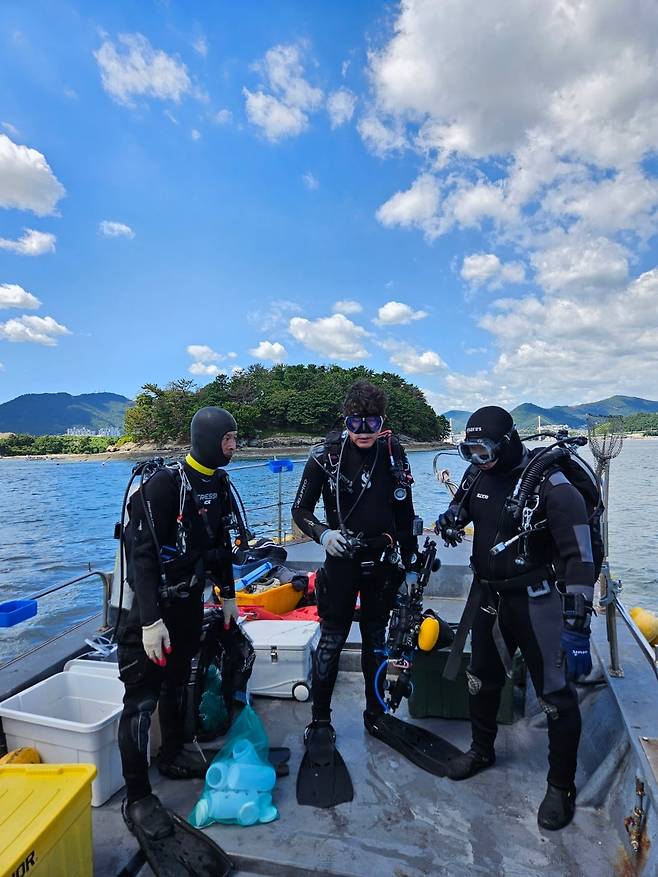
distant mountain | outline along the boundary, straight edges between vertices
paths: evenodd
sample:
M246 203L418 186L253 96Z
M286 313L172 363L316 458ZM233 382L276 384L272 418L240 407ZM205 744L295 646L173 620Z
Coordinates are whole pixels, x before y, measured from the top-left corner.
M542 426L563 425L573 428L586 428L588 414L617 415L628 417L640 413L649 413L658 412L658 402L641 398L617 395L599 401L569 406L556 406L545 408L529 403L524 403L514 408L511 412L518 429L524 431L537 429L538 418L541 417ZM445 412L444 416L452 421L454 432L463 432L471 412L456 410Z
M25 394L0 405L0 432L25 433L33 435L64 434L68 428L85 427L94 431L111 428L123 430L125 410L134 403L126 397L111 393L93 393L74 396L67 393Z

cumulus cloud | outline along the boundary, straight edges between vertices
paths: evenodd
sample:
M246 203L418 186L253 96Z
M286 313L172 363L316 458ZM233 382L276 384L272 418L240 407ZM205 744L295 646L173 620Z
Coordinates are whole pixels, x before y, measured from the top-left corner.
M306 188L310 191L316 191L319 187L319 182L318 180L311 171L306 171L302 176L302 180Z
M47 253L55 252L55 246L56 238L54 234L42 232L26 228L22 236L16 240L0 238L0 249L7 250L20 255L35 256L41 255Z
M32 148L14 143L6 134L0 134L0 207L15 208L31 211L39 216L54 214L57 203L65 194L65 189L55 176L43 154Z
M428 312L421 310L416 311L408 305L404 303L396 301L389 301L378 309L378 316L373 320L376 324L381 326L401 324L405 324L422 319L428 316Z
M0 323L0 339L12 342L27 342L40 344L46 346L56 346L58 336L71 334L69 329L49 316L43 317L23 315L19 317Z
M335 128L339 127L348 122L352 119L355 109L357 101L356 97L350 90L342 88L335 91L330 94L327 100L327 110L329 114L331 127Z
M287 357L287 352L284 346L279 342L272 342L268 340L262 340L256 347L249 350L250 355L258 359L276 362L281 362Z
M359 313L363 311L363 306L358 301L345 299L346 300L339 300L334 303L332 310L335 313L341 313L346 315Z
M123 237L130 239L134 238L135 234L133 230L127 225L123 223L115 221L103 220L99 224L98 230L101 235L108 238Z
M215 351L209 345L197 345L193 344L187 346L187 352L193 361L188 367L188 371L192 374L202 376L215 376L221 373L226 373L224 369L220 369L215 363L224 360L225 356Z
M400 152L408 145L404 127L399 121L383 120L372 110L360 118L357 126L358 132L369 150L381 158L393 153Z
M258 67L266 83L256 92L243 88L246 105L246 111L249 121L260 129L268 140L275 142L284 138L298 135L308 127L309 113L318 109L324 99L322 90L311 85L305 78L305 72L302 62L303 44L281 44L269 49Z
M370 335L364 328L354 323L341 313L336 313L332 316L311 320L299 317L292 318L289 323L289 331L294 338L310 350L321 355L330 360L352 361L364 359L370 355L364 345L365 339Z
M148 39L140 33L118 35L118 45L107 38L94 54L100 70L103 87L116 102L126 105L131 105L135 97L141 96L173 101L178 104L183 96L192 92L193 86L185 64L181 61L152 46Z
M407 374L435 374L444 370L447 366L438 353L432 350L419 350L410 344L392 339L388 339L378 343L390 354L390 362Z
M502 263L496 254L486 253L475 253L464 258L460 274L464 280L476 286L485 284L492 288L497 288L507 283L522 283L525 278L525 270L522 264L515 262Z
M658 36L652 4L639 4L630 19L625 8L608 0L493 0L483 5L472 0L429 3L424 0L405 0L399 7L390 36L369 54L369 74L373 89L369 114L371 128L395 133L395 149L413 151L420 166L415 178L381 205L376 218L385 226L418 229L430 240L462 228L481 235L482 243L462 260L461 275L469 284L509 290L480 321L499 350L490 391L513 401L542 394L544 403L590 400L595 393L632 392L652 395L653 357L636 357L631 328L639 333L639 350L654 339L655 319L636 290L647 287L651 271L632 279L633 265L647 264L646 255L658 232L658 176L653 158L658 150ZM502 244L519 254L516 261L504 262L494 252ZM513 299L513 284L533 286L533 294ZM390 151L383 136L370 147L382 155Z
M17 284L8 284L4 283L0 285L0 309L19 308L35 309L39 308L41 304L40 300Z
M436 178L430 174L421 174L408 190L397 192L377 210L376 217L381 224L388 228L396 226L421 229L429 239L436 237L440 230L437 220L437 213L440 189Z

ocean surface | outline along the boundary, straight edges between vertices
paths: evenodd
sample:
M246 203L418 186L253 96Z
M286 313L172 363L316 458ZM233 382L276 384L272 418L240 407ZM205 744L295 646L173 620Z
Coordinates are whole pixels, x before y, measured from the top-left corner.
M114 523L119 520L123 493L135 461L121 459L101 461L12 460L0 458L0 507L3 516L0 534L0 602L29 596L94 569L112 570L117 544L113 537ZM639 604L658 612L658 440L627 440L619 457L612 461L609 518L611 564L613 575L623 580L622 600L629 606ZM0 628L0 664L96 612L101 604L102 585L96 576L40 599L38 616L12 628ZM278 476L254 460L234 461L229 470L248 510L250 523L259 535L274 535L277 531ZM434 478L432 463L436 452L420 451L409 455L415 479L414 498L416 509L429 526L449 502L447 490ZM291 472L282 474L283 526L290 532L290 506L300 477L303 461L298 461ZM448 468L456 481L466 466L456 455L440 456L440 468Z

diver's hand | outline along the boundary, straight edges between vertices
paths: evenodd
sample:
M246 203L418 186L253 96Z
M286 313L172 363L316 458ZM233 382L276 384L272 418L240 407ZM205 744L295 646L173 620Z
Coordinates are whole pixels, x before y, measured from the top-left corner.
M447 546L454 547L462 542L463 533L455 515L451 509L447 509L445 513L441 514L435 524L434 530L436 534L441 536Z
M588 675L592 670L592 664L590 648L590 639L589 632L585 633L567 629L562 632L561 646L566 662L566 677L569 682L583 675Z
M162 619L158 619L157 621L150 625L142 627L142 640L144 649L149 660L162 667L166 665L166 655L170 654L172 650L169 632Z
M342 533L338 530L333 530L329 529L324 531L320 539L320 543L325 549L328 554L334 557L344 557L347 546L347 543Z
M237 625L239 618L239 612L236 598L223 598L222 603L224 618L224 626L227 631L230 627L232 619Z

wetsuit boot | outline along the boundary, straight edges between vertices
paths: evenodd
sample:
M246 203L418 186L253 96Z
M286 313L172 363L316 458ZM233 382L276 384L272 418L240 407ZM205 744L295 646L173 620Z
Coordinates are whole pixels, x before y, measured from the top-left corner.
M445 775L449 778L456 781L466 779L471 777L485 769L495 765L495 754L492 750L489 754L482 754L471 749L467 752L457 756L446 763L445 768Z
M539 807L537 820L540 827L549 830L559 830L569 824L573 819L575 808L576 789L574 785L569 789L562 789L548 783L545 796Z

